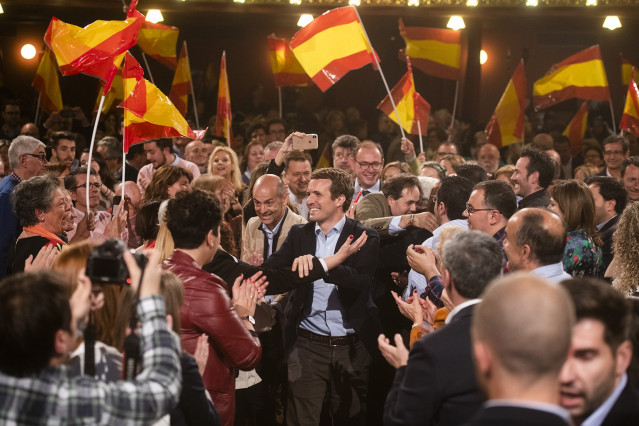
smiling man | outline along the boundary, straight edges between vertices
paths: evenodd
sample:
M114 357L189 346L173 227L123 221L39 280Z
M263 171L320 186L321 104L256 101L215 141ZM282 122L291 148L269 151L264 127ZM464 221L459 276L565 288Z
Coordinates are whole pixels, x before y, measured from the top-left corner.
M629 202L639 201L639 156L633 156L625 159L621 166L621 175L622 181L627 192L627 198Z
M360 190L362 191L362 196L372 193L376 193L380 192L381 183L380 178L384 163L383 153L381 147L377 144L371 141L363 141L354 152L355 163L354 168L355 180L353 197L356 198Z
M545 153L536 149L524 149L516 163L511 179L517 189L516 195L523 197L518 204L519 209L530 207L541 207L546 208L550 203L550 196L546 190L552 181L555 168L553 160Z
M76 153L76 135L70 132L60 131L62 132L55 132L51 137L51 141L52 147L55 152L55 155L59 164L64 164L66 168L62 175L66 175L74 165Z
M575 305L577 322L573 329L571 347L560 376L561 385L560 400L561 405L570 412L574 425L590 425L615 426L636 425L639 417L639 394L629 381L626 372L632 357L632 345L629 339L632 313L629 303L624 296L609 285L598 281L581 279L561 283L568 291Z
M145 165L139 170L137 182L141 192L143 194L157 169L166 164L177 166L188 170L192 173L194 181L200 174L200 170L197 165L189 161L182 159L172 152L173 142L171 138L161 138L160 139L150 140L144 143L144 150L149 164Z

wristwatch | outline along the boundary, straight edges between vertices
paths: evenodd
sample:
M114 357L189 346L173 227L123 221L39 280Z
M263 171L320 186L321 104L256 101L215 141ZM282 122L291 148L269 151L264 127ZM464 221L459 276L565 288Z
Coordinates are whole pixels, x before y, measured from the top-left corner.
M253 325L255 325L255 320L252 316L248 315L247 316L243 316L239 318L242 320L248 321Z
M406 227L412 226L414 222L414 214L410 213L412 214L409 214L408 223Z

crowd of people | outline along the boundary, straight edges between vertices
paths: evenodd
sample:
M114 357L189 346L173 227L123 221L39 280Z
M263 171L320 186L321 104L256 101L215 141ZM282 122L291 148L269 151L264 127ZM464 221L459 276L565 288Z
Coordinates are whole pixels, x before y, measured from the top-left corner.
M366 126L339 110L327 111L317 150L301 151L292 147L306 135L280 118L253 121L237 139L234 149L213 137L151 139L131 147L124 162L116 116L108 115L90 160L81 128L89 125L80 109L71 121L49 116L43 127L15 120L16 102L7 102L2 109L0 156L4 176L0 183L0 400L1 424L339 425L632 425L639 414L639 202L639 159L634 136L607 134L596 126L578 147L554 130L526 135L527 140L501 149L489 143L483 131L473 133L440 110L432 116L423 151L419 141L402 137L389 117L379 116L377 133L368 137Z

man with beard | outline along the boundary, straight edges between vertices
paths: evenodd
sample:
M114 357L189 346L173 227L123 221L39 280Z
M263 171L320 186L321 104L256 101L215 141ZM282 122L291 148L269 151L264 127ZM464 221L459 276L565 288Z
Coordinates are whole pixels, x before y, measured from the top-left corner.
M190 171L193 176L193 180L200 176L200 171L197 165L189 161L187 161L174 154L172 150L173 143L171 138L161 138L148 141L144 143L144 149L149 164L145 165L139 170L137 182L142 194L145 190L152 178L155 171L163 165L168 164L180 167Z

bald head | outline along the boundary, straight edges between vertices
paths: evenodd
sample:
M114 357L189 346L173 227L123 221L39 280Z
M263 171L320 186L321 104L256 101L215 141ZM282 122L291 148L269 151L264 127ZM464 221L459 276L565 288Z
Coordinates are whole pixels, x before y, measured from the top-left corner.
M479 165L484 168L485 171L490 174L494 173L499 167L500 156L499 149L494 145L489 143L481 146L478 152L477 156Z
M554 141L551 135L546 133L541 133L534 136L531 143L537 148L542 151L550 150L554 149Z
M538 267L557 263L561 261L566 243L566 230L562 220L554 213L548 210L539 208L527 208L519 211L510 218L506 226L506 239L503 246L512 270L516 271L520 270L529 271Z
M266 174L257 179L253 189L253 193L266 189L273 192L276 196L281 197L285 195L285 187L283 182L280 177L272 174Z
M136 210L138 209L141 198L141 194L140 190L138 186L135 182L129 181L125 181L124 186L124 194L126 198L127 196L132 207ZM115 195L122 195L122 183L116 185L115 190Z
M253 188L253 200L256 213L263 225L267 226L272 231L282 219L286 211L288 198L286 195L286 189L281 179L277 176L271 174L267 174L260 177L256 182Z
M40 137L40 133L38 127L33 123L27 123L22 126L20 133L20 135L24 135L33 137L34 138L39 139Z
M575 320L574 307L568 294L562 287L535 276L522 273L516 273L500 279L491 284L483 295L481 304L476 308L472 325L472 335L476 351L480 345L491 354L493 373L498 369L516 380L535 381L544 377L552 377L558 385L560 371L566 358L571 340L572 330ZM478 371L481 381L489 381L494 375L486 366L479 366Z

